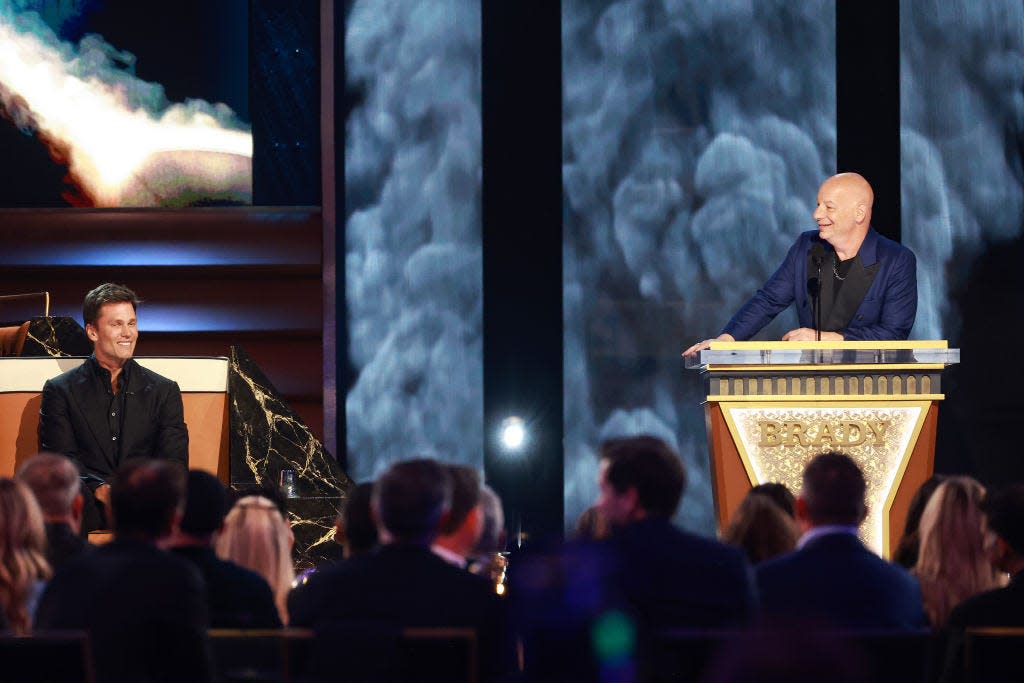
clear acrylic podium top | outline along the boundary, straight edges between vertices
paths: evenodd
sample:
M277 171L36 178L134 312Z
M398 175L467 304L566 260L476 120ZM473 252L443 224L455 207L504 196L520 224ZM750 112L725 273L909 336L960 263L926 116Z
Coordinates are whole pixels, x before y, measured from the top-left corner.
M727 342L723 341L712 342L710 348L684 358L684 368L698 370L712 370L717 366L860 365L899 365L946 366L960 363L960 349L949 349L946 340L911 340L905 341L790 342L772 341Z

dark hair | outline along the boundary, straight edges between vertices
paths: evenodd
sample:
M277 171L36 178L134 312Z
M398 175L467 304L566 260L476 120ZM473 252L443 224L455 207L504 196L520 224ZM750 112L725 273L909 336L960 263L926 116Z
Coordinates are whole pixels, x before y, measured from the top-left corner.
M370 482L364 482L355 486L349 491L341 509L339 516L344 532L345 542L351 555L370 550L378 544L378 532L371 513L371 500L374 484Z
M44 515L51 517L62 517L70 514L75 499L80 492L81 486L78 469L70 459L63 455L52 453L39 453L26 460L18 469L16 478L26 484L31 490L39 504Z
M185 472L182 467L169 461L147 458L132 458L119 468L111 484L111 501L115 534L121 536L138 536L148 540L155 540L169 533L174 514L183 506L186 484Z
M388 468L377 480L373 488L372 501L380 524L398 541L428 543L436 537L441 516L450 508L452 484L448 473L442 465L431 459L416 459L397 463Z
M801 496L806 504L808 516L811 522L817 525L833 524L852 525L860 524L866 513L865 499L866 483L860 468L849 456L838 452L827 452L813 458L804 470Z
M220 528L228 509L227 494L224 486L216 476L202 470L189 470L187 477L187 485L185 510L179 526L182 531L195 537L208 537Z
M137 309L140 301L134 291L125 286L111 283L104 283L94 288L86 294L83 305L83 321L85 325L95 324L102 306L106 304L127 302L131 304L133 309Z
M753 486L749 493L763 496L769 499L792 518L795 514L795 496L784 484L776 482L770 482Z
M442 534L450 534L455 532L474 508L481 503L481 477L478 470L468 466L453 464L444 465L452 482L452 492L448 520L441 530Z
M686 474L682 463L675 451L665 441L652 436L638 436L607 440L600 445L600 458L608 463L604 476L618 494L625 493L631 486L636 489L639 506L650 515L668 517L673 515L680 502L686 483Z
M918 557L920 541L918 529L921 517L926 506L931 497L940 484L947 478L942 475L933 475L922 484L915 493L909 505L902 536L893 555L893 562L909 569L916 565Z
M989 529L1005 541L1016 555L1024 557L1024 484L1011 484L987 494L980 505L986 518Z

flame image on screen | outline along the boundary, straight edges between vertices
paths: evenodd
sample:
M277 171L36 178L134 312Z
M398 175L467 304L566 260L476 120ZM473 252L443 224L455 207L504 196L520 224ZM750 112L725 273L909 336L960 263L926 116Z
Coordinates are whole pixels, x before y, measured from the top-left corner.
M36 135L47 144L54 159L69 166L68 181L75 189L64 194L72 205L107 207L181 206L208 203L251 203L252 133L226 105L194 100L181 104L167 103L162 86L139 79L123 68L134 59L130 54L119 52L95 35L85 36L77 46L61 41L33 12L13 14L8 3L0 1L0 112L25 132ZM4 159L2 163L17 163L17 159Z

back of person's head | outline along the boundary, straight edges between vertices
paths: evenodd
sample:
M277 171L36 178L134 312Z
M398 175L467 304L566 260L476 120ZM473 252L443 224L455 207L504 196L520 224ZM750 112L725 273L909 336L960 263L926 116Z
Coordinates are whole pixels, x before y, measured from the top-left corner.
M504 513L501 499L492 488L485 484L480 488L483 523L480 537L476 549L477 553L496 553L504 550L505 542Z
M451 500L452 482L447 470L438 462L428 459L415 459L397 463L388 468L376 481L372 496L372 504L379 524L395 541L430 544L438 534L443 516L448 512Z
M373 488L373 482L362 482L350 489L339 513L338 528L339 535L338 539L346 549L346 556L358 555L373 549L378 543L379 538L371 510L371 499Z
M1024 484L1011 484L988 493L982 501L981 507L986 519L988 528L1006 543L1010 550L1019 558L1024 559Z
M866 483L862 472L855 462L847 455L836 452L827 452L813 458L804 470L802 481L801 498L805 504L808 521L815 526L835 524L840 525L859 525L866 515L865 493Z
M919 528L921 517L927 504L937 488L947 478L942 475L933 475L922 484L915 493L909 505L902 535L893 556L893 561L898 564L907 568L915 566L918 558L920 543Z
M81 486L78 469L70 459L60 454L48 453L40 453L26 460L18 469L16 478L26 484L32 491L44 515L48 518L65 518L72 514L75 501L79 494Z
M679 505L686 483L686 473L679 456L665 441L653 436L637 436L612 439L604 442L600 445L599 458L607 464L604 476L615 492L621 494L632 488L636 489L638 506L649 515L659 517L671 517Z
M914 572L920 580L926 610L932 626L939 627L944 625L953 607L977 593L997 587L999 580L984 551L984 523L980 505L986 490L975 480L968 477L949 477L937 487L921 515L919 528L920 550Z
M287 623L286 598L295 577L291 553L294 539L290 526L272 501L260 495L250 495L239 499L225 517L222 530L215 543L216 553L220 558L234 562L260 574L268 583L272 589L282 622Z
M105 283L94 288L86 294L83 304L83 321L86 325L90 324L95 325L98 318L100 310L104 305L112 303L130 303L134 310L138 308L140 301L134 291L124 285Z
M165 460L145 458L132 458L120 467L113 478L110 493L114 532L117 537L135 537L151 541L157 540L171 533L176 518L184 506L186 482L185 470L178 465Z
M474 468L463 465L447 463L443 465L447 471L452 483L452 489L449 513L441 529L441 534L450 534L456 532L465 521L471 512L481 503L481 477L479 471Z
M770 482L757 485L752 487L750 493L766 497L776 504L781 509L792 518L795 516L795 496L784 484L776 482Z
M197 538L208 539L221 527L227 512L227 493L225 487L217 477L207 472L199 470L189 470L187 477L187 487L185 509L179 525L181 531Z
M29 488L22 482L6 478L0 478L0 607L3 611L9 627L17 634L27 634L31 627L28 606L29 598L36 582L50 577L50 568L45 558L46 536L41 510Z
M743 550L750 562L755 564L793 550L799 538L799 530L794 519L789 515L769 496L751 490L731 517L730 523L722 535L722 540Z

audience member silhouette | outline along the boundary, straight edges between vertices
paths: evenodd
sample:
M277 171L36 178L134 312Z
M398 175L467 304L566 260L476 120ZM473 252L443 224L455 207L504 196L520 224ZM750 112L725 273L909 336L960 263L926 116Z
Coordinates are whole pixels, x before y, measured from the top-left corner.
M985 490L975 479L967 477L951 477L940 483L929 500L921 516L919 528L920 548L916 565L912 571L920 583L926 612L933 628L944 627L951 609L973 595L999 587L1003 584L998 572L991 564L984 550L984 521L980 506Z
M717 541L680 530L670 522L685 489L686 474L679 456L662 440L647 435L610 440L600 446L599 495L597 506L613 530L607 546L612 559L610 590L621 595L636 618L648 627L731 627L747 624L757 613L757 600L750 567L740 551Z
M257 573L268 583L273 593L281 622L288 625L287 597L295 578L292 556L294 537L290 527L277 505L268 498L260 495L251 495L239 499L226 516L222 529L215 543L216 554L220 559L230 561Z
M222 527L227 509L227 497L225 488L218 478L201 470L188 471L186 502L183 516L178 526L165 544L173 553L189 561L198 569L206 584L211 628L279 628L281 624L273 593L267 581L256 572L217 557L214 550L215 537Z
M930 498L941 482L946 478L942 475L934 475L923 483L915 493L909 506L902 536L893 555L893 561L897 564L911 570L916 565L919 551L919 527L921 516Z
M335 542L342 546L343 558L347 559L373 550L377 546L379 539L377 529L372 515L370 503L373 487L373 482L364 482L355 486L349 491L340 511L335 524Z
M883 560L864 546L857 536L858 526L866 516L865 494L866 486L862 472L852 459L841 453L827 453L814 457L804 470L801 493L796 502L796 519L803 532L796 551L761 563L756 569L764 613L769 619L797 621L808 627L815 623L836 628L918 629L927 625L918 582L905 570Z
M1024 628L1024 484L1012 484L994 491L989 491L982 501L981 507L986 523L984 547L993 569L1011 576L1008 585L974 595L952 609L947 622L947 641L946 658L941 679L944 683L965 680L965 631L970 628L991 627ZM1013 662L1001 662L1019 669L1019 656L1013 656ZM1007 680L1016 680L1007 672Z
M42 511L45 524L47 547L46 554L48 562L55 571L67 560L90 548L80 533L84 502L77 466L68 458L60 454L40 453L26 460L18 469L16 477L31 489Z
M36 605L45 580L50 577L51 571L45 556L45 546L46 540L43 517L38 504L29 488L20 481L0 477L0 623L17 635L27 635L31 630Z
M771 496L751 490L738 507L722 535L722 541L741 549L753 565L791 551L795 548L800 535L796 522Z
M984 514L988 530L985 545L990 562L995 569L1010 576L1009 585L976 595L953 609L949 619L949 627L959 629L975 626L993 626L1016 627L1024 626L1024 484L1014 484L988 494L983 500L981 507Z
M483 511L481 503L481 477L476 469L463 465L445 464L452 484L452 493L449 513L441 528L441 532L432 544L433 551L446 561L461 568L468 568L470 557L475 549L483 531Z
M364 638L375 629L400 629L404 627L461 627L474 629L478 634L482 665L487 675L493 675L497 665L504 619L498 597L487 580L450 564L436 555L430 548L448 517L452 487L448 469L434 460L420 459L395 463L379 477L373 489L372 505L382 543L376 550L314 573L306 584L295 589L288 602L293 625L315 627L322 631L352 625ZM377 647L371 641L366 647Z
M792 518L795 518L795 497L788 487L781 483L775 482L769 482L757 485L751 488L750 493L764 496L770 499Z
M212 678L206 630L209 626L204 583L193 565L160 549L157 544L168 537L179 520L184 504L185 472L177 464L164 460L140 458L127 461L116 473L111 488L114 540L90 552L81 554L65 564L49 583L40 602L37 617L38 628L88 631L93 648L97 682L174 681L207 681Z

